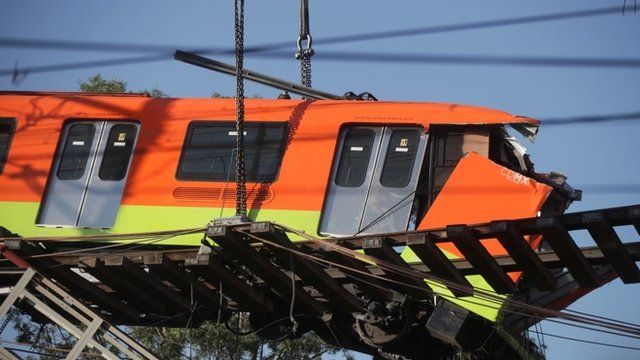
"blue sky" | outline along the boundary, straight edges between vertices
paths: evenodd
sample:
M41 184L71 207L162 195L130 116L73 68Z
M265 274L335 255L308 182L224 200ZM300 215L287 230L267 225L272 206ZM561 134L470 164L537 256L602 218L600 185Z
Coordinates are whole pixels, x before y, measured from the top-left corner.
M313 61L313 87L336 93L370 91L380 99L463 103L495 108L544 120L577 116L640 113L640 67L574 67L340 62L322 59L322 52L371 52L391 54L427 54L473 56L505 56L640 59L640 16L634 16L632 8L621 14L480 29L442 32L417 36L337 44L323 44L323 40L335 36L391 30L454 24L618 6L624 1L567 0L511 1L361 1L311 0L311 30L317 55ZM8 1L0 1L0 37L159 45L187 49L208 47L227 48L233 45L232 1ZM583 201L572 206L573 211L640 203L640 168L637 156L640 151L640 122L638 118L626 121L574 126L542 126L536 144L526 144L539 172L554 170L567 174L572 185L585 190ZM77 90L79 82L99 72L106 78L123 79L133 90L156 87L175 97L207 97L213 92L234 94L234 79L168 59L152 63L30 74L18 85L12 84L10 76L0 76L0 90ZM247 68L294 81L299 80L299 69L293 55L298 26L298 1L273 0L269 1L248 1L246 5L246 46L289 41L291 56L277 59L248 54L245 61ZM145 54L129 52L70 51L0 47L0 70L23 67L131 57ZM573 309L640 323L640 315L635 298L640 294L640 285L623 285L616 280L577 302ZM638 359L638 352L587 345L546 337L549 359L577 358L596 359L607 357L622 359ZM640 347L640 341L608 336L543 322L544 332ZM278 94L275 90L247 83L247 93L270 97ZM638 235L626 229L622 233L623 241L638 241ZM592 245L591 239L582 237L581 246ZM232 63L231 56L217 58Z

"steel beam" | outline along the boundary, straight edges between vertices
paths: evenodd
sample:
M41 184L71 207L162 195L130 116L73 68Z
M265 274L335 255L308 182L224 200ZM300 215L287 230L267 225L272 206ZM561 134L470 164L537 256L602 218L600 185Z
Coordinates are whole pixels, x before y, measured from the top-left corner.
M500 243L516 262L522 266L527 274L534 280L540 290L550 291L555 289L556 283L554 277L532 249L530 244L525 240L523 236L513 223L506 221L498 221L490 223L492 228L497 234L497 237Z
M277 256L280 265L288 269L298 276L308 285L314 287L341 310L349 313L360 312L364 309L362 303L352 294L348 291L338 282L333 279L317 264L307 259L303 258L277 246L272 246L267 244L266 246ZM270 222L266 222L252 224L251 229L251 233L290 250L297 250L295 245L290 241L284 232L274 229Z
M140 286L136 280L130 276L120 268L114 267L107 267L102 259L93 258L83 259L78 264L90 274L112 289L117 292L118 296L142 311L142 312L147 313L165 314L166 309L164 303Z
M553 217L541 218L536 220L536 224L539 231L543 235L543 239L548 243L568 269L579 284L586 287L598 286L599 283L596 275L591 266L573 240L567 230L561 222L559 218Z
M220 295L213 290L205 286L190 273L176 263L170 260L166 256L158 255L145 257L145 265L150 268L150 272L159 277L168 281L181 290L182 295L188 297L191 291L201 305L206 305L211 308L211 311L217 311L220 303ZM223 299L222 306L226 306L226 299Z
M582 220L586 225L587 229L591 236L602 251L606 259L611 265L623 282L627 284L640 282L640 271L631 257L629 253L625 250L623 245L617 234L602 212L587 213L582 215Z
M158 360L155 356L126 335L107 323L89 308L85 306L53 282L38 273L33 269L29 267L0 308L0 313L8 311L11 306L15 305L17 298L27 299L24 303L29 305L38 312L62 328L78 340L65 358L71 360L80 358L84 349L90 347L97 350L104 359L116 360L120 358L95 339L96 333L110 334L104 338L125 354L136 359ZM0 347L0 358L15 359L13 353Z
M139 312L132 307L124 303L112 294L107 292L91 283L75 273L68 268L61 265L49 257L32 257L30 260L32 266L43 274L56 280L61 284L71 290L74 295L79 296L93 303L98 304L106 310L114 314L122 315L127 319L137 322L139 319ZM33 243L17 240L13 240L4 244L13 250L18 250L28 256L41 255L45 255L40 247Z
M414 271L390 245L388 240L383 237L371 237L366 239L363 245L364 252L368 255L412 272ZM413 276L402 274L385 269L383 270L388 278L398 282L394 284L387 285L403 293L406 293L418 299L424 299L429 297L432 292L424 279ZM412 285L410 288L397 283L407 284Z
M292 279L284 273L272 263L258 253L240 233L234 231L232 226L212 226L207 231L207 235L231 255L238 259L254 273L266 282L284 298L291 298L294 294L300 307L316 316L322 316L328 312L328 308L313 298L300 286L296 284L292 284Z
M471 291L464 291L453 287L447 286L454 296L468 296L473 294L473 287L464 276L446 256L434 243L427 234L412 234L407 237L407 245L429 269L431 273L442 279L467 287Z
M259 313L269 313L274 311L275 305L273 301L268 298L261 292L249 285L246 281L239 278L223 265L221 260L217 257L213 255L205 254L207 255L198 255L193 258L185 260L185 266L200 276L207 282L216 287L223 295L236 301L242 310Z
M450 240L453 240L454 244L478 271L495 291L503 294L515 292L516 288L515 284L505 271L501 269L493 257L481 243L476 235L465 225L453 225L446 228L447 235Z
M108 256L105 260L106 269L122 271L122 276L129 278L142 290L146 292L155 299L156 302L162 302L166 307L178 312L186 312L188 313L193 311L193 307L189 300L183 297L179 292L175 291L147 272L127 259L121 256Z

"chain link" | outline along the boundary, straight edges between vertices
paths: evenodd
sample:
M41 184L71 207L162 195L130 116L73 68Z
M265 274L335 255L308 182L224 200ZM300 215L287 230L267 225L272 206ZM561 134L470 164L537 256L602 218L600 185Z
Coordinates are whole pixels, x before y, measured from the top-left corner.
M301 84L307 87L311 87L311 58L314 54L314 50L312 48L312 40L309 27L309 21L308 0L301 0L300 9L300 30L297 42L297 51L295 55L296 59L300 60L301 72ZM306 42L306 48L301 47L303 42Z
M243 67L244 35L244 0L234 0L235 49L236 61L236 113L237 117L236 126L236 138L237 142L236 163L236 216L247 216L246 191L245 164L244 152L245 148L244 143L244 84L242 75Z
M311 87L311 57L309 56L304 56L304 55L300 58L301 68L301 84L307 87Z

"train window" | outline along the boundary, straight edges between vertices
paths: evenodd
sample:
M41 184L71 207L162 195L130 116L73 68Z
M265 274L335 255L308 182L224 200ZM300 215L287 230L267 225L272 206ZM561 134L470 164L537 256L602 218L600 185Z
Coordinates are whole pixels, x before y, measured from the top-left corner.
M2 174L4 167L8 157L9 148L12 138L15 127L15 120L10 118L0 118L0 174Z
M346 187L360 187L363 183L366 177L370 157L375 136L374 130L368 129L354 128L356 129L348 129L345 135L342 149L340 153L340 157L336 173L335 180L336 185Z
M0 174L2 174L4 166L7 160L8 156L9 148L14 130L15 126L15 120L8 118L0 118Z
M69 129L66 141L62 153L59 167L57 173L57 177L62 180L76 180L81 178L84 174L89 157L95 131L95 125L87 123L73 124Z
M125 177L133 149L134 142L136 137L136 126L132 124L113 125L110 131L107 142L99 173L100 180L115 181L120 181Z
M235 123L229 122L217 123L197 121L190 124L177 171L176 178L182 180L236 181L236 130ZM287 128L287 123L267 123L247 122L245 126L245 158L246 180L253 182L273 182L277 177L282 159L286 140Z
M413 168L418 146L420 135L418 131L414 130L394 130L389 141L385 159L380 178L380 183L385 187L401 188L407 186L411 178Z

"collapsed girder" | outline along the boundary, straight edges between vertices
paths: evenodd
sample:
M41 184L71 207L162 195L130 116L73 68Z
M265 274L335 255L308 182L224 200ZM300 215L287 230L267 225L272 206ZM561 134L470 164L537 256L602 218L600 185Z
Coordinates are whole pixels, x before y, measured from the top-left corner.
M14 250L47 278L52 278L69 292L99 311L113 324L180 326L197 326L201 321L225 319L232 311L250 311L254 329L273 339L294 336L290 323L292 301L298 332L314 330L328 342L337 343L334 334L338 334L340 346L374 354L399 354L410 358L446 352L457 346L472 350L484 343L485 356L500 358L518 357L521 350L507 344L522 331L522 322L508 316L501 320L502 332L484 331L496 325L448 301L473 294L482 295L483 291L469 287L466 276L480 273L498 293L514 294L514 300L524 291L535 291L534 306L561 309L578 297L618 276L626 283L640 282L640 272L635 264L640 258L640 243L622 243L613 227L631 225L640 233L640 205L547 217L500 221L477 225L455 225L442 229L371 235L336 239L298 239L304 235L270 222L248 223L240 221L212 222L206 233L212 242L201 248L123 250L117 253L91 250L88 243L64 243L64 247L88 247L81 253L55 253L55 243L43 243L45 247L19 238L4 238L5 246ZM597 246L579 249L571 236L570 231L587 229ZM482 239L497 238L509 255L493 257L483 250ZM466 259L447 259L436 244L454 241ZM542 251L532 251L523 236L542 234L549 248ZM395 249L400 246L409 246L423 262L407 264ZM434 284L424 282L422 278L430 278L450 290L453 295L434 297ZM524 271L524 277L517 285L506 273ZM452 323L446 315L452 311L460 316Z

